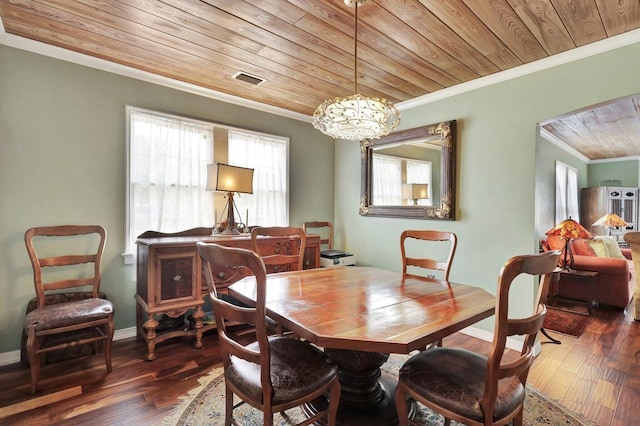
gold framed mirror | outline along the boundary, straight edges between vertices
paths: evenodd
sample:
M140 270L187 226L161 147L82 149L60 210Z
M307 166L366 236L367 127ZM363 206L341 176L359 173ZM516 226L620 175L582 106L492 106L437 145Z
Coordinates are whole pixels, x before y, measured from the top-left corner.
M361 196L359 213L363 216L371 216L450 220L455 220L456 121L452 120L434 124L396 132L374 140L365 139L361 141Z

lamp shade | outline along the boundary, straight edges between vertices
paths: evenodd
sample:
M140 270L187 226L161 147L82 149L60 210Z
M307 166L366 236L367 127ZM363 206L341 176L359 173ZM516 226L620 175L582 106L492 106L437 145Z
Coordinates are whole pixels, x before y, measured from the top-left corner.
M569 218L561 222L551 229L552 230L547 231L546 235L552 237L559 237L563 239L589 239L593 237L584 227L570 217Z
M422 199L428 199L428 184L412 183L414 184L402 184L402 195L403 199L415 199L413 200Z
M208 177L206 190L211 191L239 192L240 193L253 193L253 177L254 169L234 166L222 163L208 164L207 169Z
M620 217L614 213L610 213L603 216L596 221L592 226L613 227L625 227L629 225Z

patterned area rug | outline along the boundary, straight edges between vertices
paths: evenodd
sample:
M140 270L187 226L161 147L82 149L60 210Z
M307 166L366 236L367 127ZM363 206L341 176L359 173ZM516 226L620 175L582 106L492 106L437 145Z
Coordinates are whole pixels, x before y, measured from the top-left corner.
M183 401L173 414L163 420L163 426L191 426L220 425L224 424L224 381L221 368L216 368L206 376L200 379L201 386L193 390L186 396L182 397ZM581 417L551 400L547 396L528 386L525 403L524 420L524 426L552 425L557 426L595 426L595 424ZM250 406L245 404L233 411L235 418L241 420L243 426L255 426L262 425L262 413ZM286 412L286 417L279 414L274 415L274 425L287 426L297 423L304 416L301 409L296 408ZM420 407L417 420L425 425L444 425L443 418L424 407ZM396 375L399 368L407 357L402 355L392 355L382 368L389 374ZM461 425L456 422L451 422L451 425Z
M582 335L593 319L588 315L575 312L572 312L547 306L547 313L544 322L544 329L553 330L565 334L578 337Z

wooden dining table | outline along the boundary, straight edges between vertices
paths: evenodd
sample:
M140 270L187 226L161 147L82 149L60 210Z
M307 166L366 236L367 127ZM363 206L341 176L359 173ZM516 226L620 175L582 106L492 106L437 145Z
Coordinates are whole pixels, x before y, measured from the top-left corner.
M381 366L387 361L390 353L406 354L426 346L494 314L495 297L480 287L406 274L373 267L347 266L271 274L267 276L266 308L268 316L304 339L322 348L339 367L339 377L342 389L338 420L339 425L397 425L397 416L394 397L397 379L381 371ZM229 294L247 304L255 303L256 285L254 277L247 277L228 287ZM320 398L303 408L307 415L312 415L327 405L326 399Z

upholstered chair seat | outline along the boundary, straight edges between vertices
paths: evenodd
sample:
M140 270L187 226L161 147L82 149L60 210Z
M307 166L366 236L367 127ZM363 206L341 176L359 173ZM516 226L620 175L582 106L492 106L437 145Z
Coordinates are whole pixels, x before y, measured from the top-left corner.
M300 399L311 393L322 384L327 384L337 375L337 366L329 362L326 354L317 348L305 342L285 337L270 337L269 342L271 353L271 379L273 386L273 396L272 405L278 405ZM232 383L243 393L255 400L261 400L263 391L260 379L260 365L232 356L230 366L225 372L225 379ZM259 350L258 341L247 346L248 350ZM318 362L323 359L327 362Z
M404 364L399 373L407 387L439 405L446 410L458 413L465 417L481 423L485 420L481 408L481 401L485 392L487 367L487 358L471 351L455 348L434 348L415 355ZM497 395L494 407L494 420L503 418L523 404L525 396L525 387L517 376L511 376L499 381Z
M24 323L25 330L27 330L31 324L35 324L35 331L40 331L76 325L106 318L111 313L113 313L113 306L111 302L107 300L98 298L91 298L87 299L53 305L48 305L30 312L25 316Z

